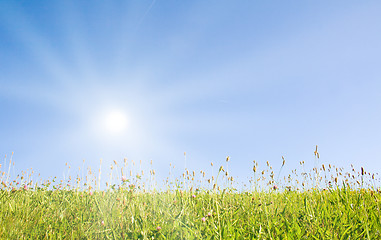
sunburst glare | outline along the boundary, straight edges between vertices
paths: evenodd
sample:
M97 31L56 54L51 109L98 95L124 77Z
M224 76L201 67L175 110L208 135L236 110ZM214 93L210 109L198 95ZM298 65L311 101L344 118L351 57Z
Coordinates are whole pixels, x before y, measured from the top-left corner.
M105 114L103 121L104 127L106 131L108 134L117 135L121 134L126 131L128 123L126 113L119 109L115 109Z

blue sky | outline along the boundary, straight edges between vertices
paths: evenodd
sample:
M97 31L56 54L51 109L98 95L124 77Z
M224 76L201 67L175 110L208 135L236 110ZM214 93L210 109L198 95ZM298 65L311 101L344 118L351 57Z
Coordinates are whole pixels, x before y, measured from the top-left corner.
M32 168L44 177L63 176L66 161L74 168L81 166L84 158L87 165L97 167L101 158L107 167L113 160L122 161L124 157L148 164L152 158L156 170L166 177L171 162L179 169L185 168L183 152L187 152L187 168L209 171L211 161L216 165L224 164L226 156L231 156L229 168L232 175L245 182L251 175L252 161L256 160L263 169L268 161L278 170L285 156L287 172L299 167L299 162L305 160L307 167L313 167L315 145L319 146L320 162L348 168L351 163L375 173L380 172L381 110L381 2L375 1L157 1L4 1L0 1L0 154L9 156L13 152L16 172ZM111 134L105 127L104 119L113 111L124 114L128 122L124 129Z

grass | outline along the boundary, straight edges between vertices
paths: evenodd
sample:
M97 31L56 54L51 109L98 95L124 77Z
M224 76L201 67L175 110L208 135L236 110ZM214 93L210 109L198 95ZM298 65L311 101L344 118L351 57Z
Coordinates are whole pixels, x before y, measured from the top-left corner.
M70 179L66 185L61 181L54 180L38 184L23 176L11 181L3 175L3 183L0 192L0 239L7 239L381 239L381 224L380 211L381 191L374 186L375 176L365 172L363 168L358 172L344 173L332 166L314 168L310 173L293 171L293 175L286 176L281 183L268 163L268 169L261 172L257 171L258 164L254 163L252 184L248 190L235 190L233 178L220 166L217 175L205 180L203 184L196 184L194 172L187 171L179 178L173 181L168 181L164 189L151 189L154 173L151 169L148 181L138 175L128 178L123 174L123 168L119 177L120 184L114 185L109 184L106 190L93 190L98 186L95 180L89 181L92 176L87 176L87 182L77 177L75 186L69 186ZM200 175L205 177L205 173L201 170Z

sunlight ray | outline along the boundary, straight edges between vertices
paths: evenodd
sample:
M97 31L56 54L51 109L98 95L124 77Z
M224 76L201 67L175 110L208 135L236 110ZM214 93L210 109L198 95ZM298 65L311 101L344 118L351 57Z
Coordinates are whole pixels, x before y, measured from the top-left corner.
M39 61L44 68L46 72L53 76L52 80L57 82L63 87L70 87L72 77L64 63L55 54L56 52L53 47L54 43L42 37L26 17L26 15L21 13L21 9L19 9L14 5L6 4L2 1L0 10L1 12L0 16L4 24L7 28L17 39L19 41L23 43L24 47L28 49L33 55L35 60ZM18 31L18 29L23 29L22 31Z
M89 37L84 34L84 30L85 28L83 19L81 19L78 7L73 1L63 1L58 3L57 7L60 12L58 18L61 23L65 38L68 44L67 44L72 57L70 61L75 63L76 67L73 66L76 70L80 72L81 77L80 79L76 78L77 81L86 82L97 80L96 76L97 76L99 68L95 66L92 58L89 52L87 40Z

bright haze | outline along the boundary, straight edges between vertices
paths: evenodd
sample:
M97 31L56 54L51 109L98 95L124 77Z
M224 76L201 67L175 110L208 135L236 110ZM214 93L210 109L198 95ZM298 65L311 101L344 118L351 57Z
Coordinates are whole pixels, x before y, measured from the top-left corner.
M278 170L282 163L282 156L286 158L285 174L299 167L299 161L305 161L307 167L312 168L314 164L314 151L317 144L320 155L319 162L349 169L350 164L377 174L381 169L381 1L205 1L0 1L0 153L8 159L13 151L14 173L32 168L44 178L53 176L62 177L66 161L75 170L84 163L97 169L101 158L106 169L115 160L121 163L124 158L137 162L141 160L144 169L152 159L154 169L164 177L168 174L170 162L180 172L185 166L184 151L188 169L210 172L210 162L217 166L224 164L226 157L230 156L229 169L232 175L244 182L251 176L253 159L257 161L260 169L266 167L266 160Z

